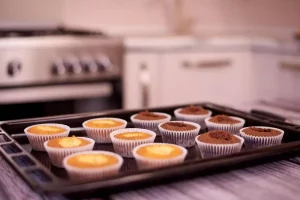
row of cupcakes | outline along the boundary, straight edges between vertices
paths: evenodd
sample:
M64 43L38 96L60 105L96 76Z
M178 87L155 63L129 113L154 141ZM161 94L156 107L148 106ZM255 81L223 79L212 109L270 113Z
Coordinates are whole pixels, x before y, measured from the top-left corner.
M219 155L237 152L241 149L244 139L249 141L249 139L242 135L245 134L251 138L256 137L262 138L258 136L261 131L267 138L271 135L276 136L279 131L279 135L283 136L283 132L271 128L256 127L250 127L245 129L241 129L245 123L244 119L221 115L198 119L197 123L193 122L180 121L170 122L171 118L167 114L161 113L142 112L130 117L136 127L147 128L156 131L156 133L149 130L141 129L125 129L127 122L121 119L111 118L92 119L85 122L83 124L88 136L96 140L96 142L113 142L115 151L124 157L135 157L137 161L138 165L140 165L137 159L138 155L133 156L133 150L136 146L153 142L157 132L161 133L164 142L178 144L184 147L192 146L197 143L202 156ZM50 157L51 151L49 147L49 139L57 137L64 137L63 142L65 145L74 145L79 140L72 138L67 138L70 128L64 125L58 124L46 124L42 125L36 125L25 129L25 132L34 149L36 147L41 149L40 144L45 140L43 146L47 151ZM52 163L57 166L54 162L60 162L59 165L61 165L63 157L75 153L70 151L70 148L65 148L63 156L51 156L58 160L51 159ZM201 126L198 124L204 121L209 130L217 129L217 131L211 131L205 134L198 136ZM88 138L79 138L82 140L89 139L92 147L88 150L87 146L78 148L82 151L92 150L95 142ZM195 111L195 105L190 107L175 110L175 113L179 111L191 109ZM156 153L163 152L171 152L167 150L162 151L160 147L160 151L151 151ZM168 159L157 159L169 164ZM146 157L142 163L147 163L150 159ZM240 130L242 137L236 136ZM139 136L143 137L138 139L132 137ZM166 120L163 122L156 123L160 120ZM139 120L138 124L133 120ZM202 107L197 110L204 110ZM272 138L273 141L279 141Z

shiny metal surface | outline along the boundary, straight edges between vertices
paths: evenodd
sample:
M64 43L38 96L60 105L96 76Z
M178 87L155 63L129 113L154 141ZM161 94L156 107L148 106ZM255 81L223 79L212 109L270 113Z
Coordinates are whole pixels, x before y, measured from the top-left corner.
M67 83L75 80L83 82L89 80L100 80L107 77L121 77L122 73L123 47L122 39L117 38L90 36L83 36L79 37L71 36L45 36L41 37L19 38L6 38L0 39L0 87L3 86L7 87L28 84L50 83L63 82ZM103 65L102 70L99 70L99 65ZM85 62L87 57L90 62Z
M61 85L53 86L36 87L24 88L17 88L6 90L0 90L0 104L24 103L35 102L45 102L55 100L63 100L78 99L96 97L106 97L112 94L112 85L109 83L94 83L90 84Z

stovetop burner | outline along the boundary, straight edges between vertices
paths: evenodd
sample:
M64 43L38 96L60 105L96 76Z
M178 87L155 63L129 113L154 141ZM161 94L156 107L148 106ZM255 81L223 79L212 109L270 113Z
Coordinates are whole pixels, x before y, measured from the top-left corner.
M57 27L59 28L49 29L36 30L34 29L20 29L16 28L12 29L1 29L0 32L0 38L4 38L21 37L27 37L46 36L61 36L65 35L78 36L106 36L103 32L88 31L77 29L73 29L61 27Z

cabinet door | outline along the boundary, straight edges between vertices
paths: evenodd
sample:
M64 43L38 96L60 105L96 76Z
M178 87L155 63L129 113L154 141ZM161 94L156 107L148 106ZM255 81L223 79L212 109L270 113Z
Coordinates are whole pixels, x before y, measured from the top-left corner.
M250 66L249 67L250 58L248 53L232 53L217 52L213 53L177 53L165 55L163 60L164 62L164 66L160 74L161 78L160 92L159 97L163 105L172 104L189 103L207 101L228 105L239 105L252 98L253 92L251 88L251 76L252 72Z
M278 91L277 98L296 102L300 100L300 56L281 56L278 63L277 67L279 70L278 76L277 77L277 81L281 84L278 84Z
M159 82L159 72L158 70L161 63L159 62L160 57L159 55L150 53L151 54L145 53L129 53L125 55L124 76L123 86L124 96L124 108L126 109L145 108L158 105L157 100L157 94Z

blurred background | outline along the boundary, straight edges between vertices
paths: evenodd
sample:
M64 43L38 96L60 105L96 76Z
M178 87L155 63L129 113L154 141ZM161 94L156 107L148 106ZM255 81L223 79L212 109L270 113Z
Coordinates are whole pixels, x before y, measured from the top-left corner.
M296 124L300 118L299 90L300 82L300 45L297 33L300 27L300 0L254 0L250 1L240 0L84 0L0 0L0 121L12 119L108 110L113 109L130 109L202 102L212 102L248 111L254 110L268 112L279 115Z

